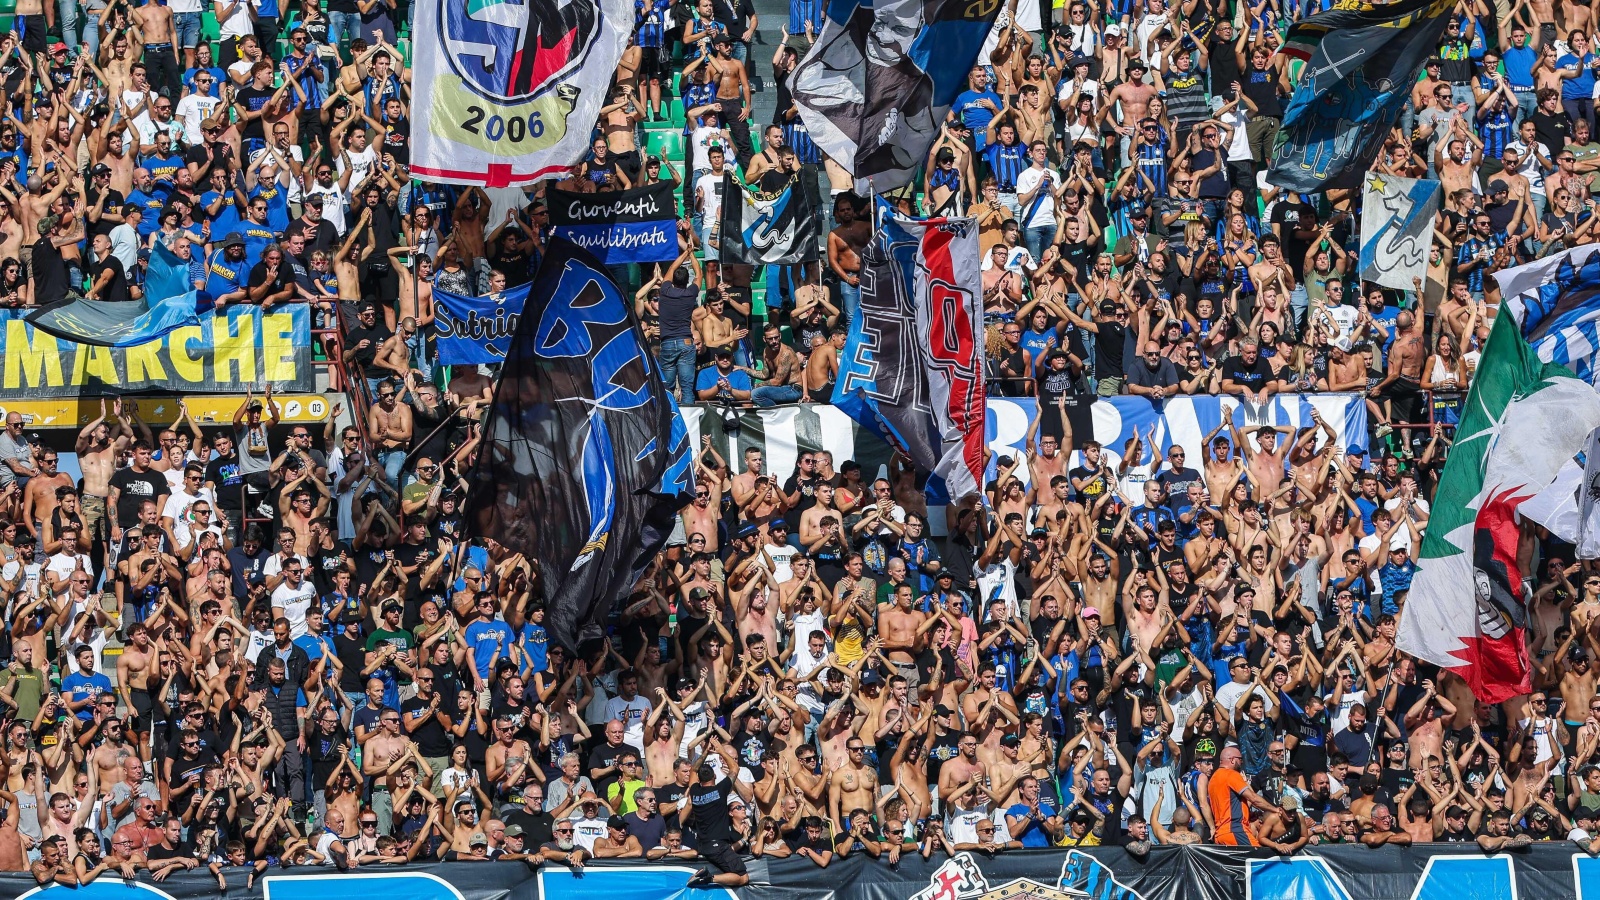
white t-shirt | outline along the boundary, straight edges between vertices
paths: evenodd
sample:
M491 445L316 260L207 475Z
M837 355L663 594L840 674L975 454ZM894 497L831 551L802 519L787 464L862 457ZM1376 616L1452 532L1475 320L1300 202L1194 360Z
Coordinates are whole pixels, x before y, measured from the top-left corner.
M951 844L977 844L979 840L975 825L987 819L996 826L996 834L991 838L997 841L1005 839L1001 835L1001 829L1007 829L1003 810L994 808L987 802L969 810L953 809L947 821L946 828Z
M141 145L154 146L158 135L165 134L170 136L176 141L186 140L186 129L184 123L175 118L163 123L141 115L135 122Z
M695 128L690 135L690 145L692 149L692 170L709 170L711 166L709 159L709 150L713 144L723 148L726 162L731 148L722 128L702 125Z
M380 159L375 148L370 145L358 152L347 150L339 155L336 161L336 175L342 176L347 167L352 172L348 184L353 188L364 183Z
M249 2L239 2L233 5L232 12L225 18L218 16L219 31L222 37L242 37L253 33L253 22L254 10ZM222 0L217 0L214 12L220 13L223 4Z
M624 743L637 747L644 745L644 724L652 709L652 704L642 696L636 696L631 700L624 700L620 695L607 700L605 711L607 721L620 720L624 721Z
M773 561L774 567L772 574L775 581L780 584L791 580L793 576L791 564L793 559L799 551L787 544L781 545L766 544L764 549Z
M723 189L725 184L723 174L707 173L698 179L695 186L697 209L708 222L720 221Z
M1047 173L1052 179L1050 186L1043 189L1030 201L1022 206L1023 214L1027 215L1029 209L1034 210L1023 228L1050 226L1055 224L1055 198L1054 191L1063 183L1059 172L1047 167L1043 168L1031 165L1018 174L1016 185L1019 198L1035 189Z
M309 578L303 578L299 587L293 587L286 580L275 589L271 596L271 607L283 609L283 614L290 624L290 635L292 640L308 633L305 621L307 611L316 598L316 591Z
M93 566L88 556L83 554L72 554L61 552L48 557L44 570L57 576L64 582L68 579L81 562L84 571L93 573Z
M219 98L203 94L191 93L180 99L175 108L175 118L183 124L185 142L192 147L204 143L204 137L201 127L204 120L211 117L221 102Z
M322 220L332 226L342 235L346 230L346 210L348 198L337 182L329 186L325 187L314 181L303 192L304 197L319 196L324 200Z
M33 562L26 565L26 578L18 588L27 595L32 596L37 591L43 569L43 563ZM0 569L0 573L7 582L16 582L19 571L23 569L23 565L19 557L5 563Z
M203 487L195 495L181 489L175 491L168 496L161 513L162 517L169 517L176 523L184 520L191 506L202 500L215 504L215 500L211 490ZM174 470L181 472L181 467Z

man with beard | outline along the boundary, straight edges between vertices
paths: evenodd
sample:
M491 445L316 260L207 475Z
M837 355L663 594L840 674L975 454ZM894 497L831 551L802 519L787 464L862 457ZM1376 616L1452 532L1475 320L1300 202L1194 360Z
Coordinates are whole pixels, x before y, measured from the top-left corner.
M238 232L230 232L220 243L209 263L205 290L213 297L216 310L221 311L226 304L244 302L248 300L246 253L243 239Z

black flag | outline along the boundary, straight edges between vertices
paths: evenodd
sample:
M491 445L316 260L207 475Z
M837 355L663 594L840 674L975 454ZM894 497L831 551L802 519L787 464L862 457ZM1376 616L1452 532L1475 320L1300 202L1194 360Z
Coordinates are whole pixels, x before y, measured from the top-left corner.
M1305 68L1282 118L1282 132L1286 138L1269 171L1268 182L1293 191L1312 192L1331 187L1355 187L1372 164L1402 112L1425 61L1435 53L1454 3L1449 0L1401 0L1391 3L1374 3L1358 0L1321 12L1291 26L1282 52L1306 62Z
M731 173L724 177L719 254L721 263L755 265L787 265L815 260L820 257L821 219L808 180L793 175L783 188L771 194L749 193Z
M549 244L507 354L473 473L467 509L470 536L489 539L524 555L538 567L550 640L572 650L583 640L595 638L614 604L632 590L645 567L666 540L685 485L686 432L674 428L674 410L631 307L598 260L573 242L555 237Z

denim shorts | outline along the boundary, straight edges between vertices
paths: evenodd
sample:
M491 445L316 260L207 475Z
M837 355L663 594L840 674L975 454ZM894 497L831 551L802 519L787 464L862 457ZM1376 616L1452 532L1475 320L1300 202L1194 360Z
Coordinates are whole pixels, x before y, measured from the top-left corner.
M202 26L202 12L176 12L172 14L173 26L174 44L181 49L191 49L197 47L200 41Z

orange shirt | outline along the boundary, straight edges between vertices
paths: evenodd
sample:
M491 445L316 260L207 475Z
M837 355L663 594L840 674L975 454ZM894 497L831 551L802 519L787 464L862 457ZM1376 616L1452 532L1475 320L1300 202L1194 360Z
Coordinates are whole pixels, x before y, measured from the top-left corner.
M1241 772L1230 769L1218 767L1211 776L1208 783L1208 795L1214 826L1213 840L1219 844L1235 846L1257 846L1256 842L1249 830L1249 804L1241 794L1249 786Z

